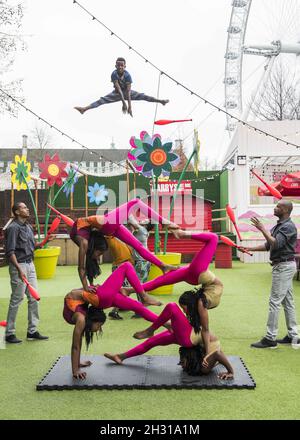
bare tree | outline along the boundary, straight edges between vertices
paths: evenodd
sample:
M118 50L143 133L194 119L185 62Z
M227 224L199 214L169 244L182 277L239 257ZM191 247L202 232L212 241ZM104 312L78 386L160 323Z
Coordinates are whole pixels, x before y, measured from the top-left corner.
M30 142L32 146L40 150L40 157L42 161L42 159L44 154L43 150L52 146L53 141L53 137L49 130L49 127L45 124L36 124L33 130L31 130L30 137Z
M18 3L13 0L0 0L0 88L5 92L21 101L23 100L21 95L22 91L22 80L17 78L13 79L8 79L8 74L11 70L12 66L14 62L16 53L18 49L25 50L25 44L20 33L23 15L23 6L21 2ZM7 111L12 115L16 116L18 108L17 104L6 95L0 91L0 113Z
M289 120L300 119L300 80L295 78L295 74L292 74L289 69L279 62L274 70L270 75L265 87L260 96L258 96L252 106L251 111L258 119L271 121L278 120Z
M202 156L202 158L200 154L200 171L206 171L219 170L221 169L221 165L220 164L216 158L209 160L211 159L207 156Z
M49 130L47 126L38 125L37 124L31 132L32 138L32 145L36 148L38 148L42 150L48 147L50 147L50 143L52 142L52 136L49 132Z

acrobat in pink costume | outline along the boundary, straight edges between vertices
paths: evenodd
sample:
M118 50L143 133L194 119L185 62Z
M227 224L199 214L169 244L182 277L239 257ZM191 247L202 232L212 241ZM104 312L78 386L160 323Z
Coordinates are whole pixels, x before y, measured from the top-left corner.
M190 235L192 239L205 242L205 246L198 252L197 252L192 261L189 265L180 268L175 271L169 272L143 284L144 291L150 291L162 286L176 283L184 281L195 286L199 284L199 275L207 270L210 263L216 250L218 239L218 235L208 232L206 233L194 233Z
M151 327L154 331L165 324L169 319L171 322L173 333L167 330L151 337L137 346L124 353L124 359L141 355L153 348L157 346L164 346L173 344L177 344L184 347L189 348L193 347L194 345L191 341L191 335L193 328L179 307L176 303L168 303L163 311L152 324Z
M112 307L116 307L122 310L130 310L138 314L148 321L153 322L157 319L157 314L154 313L147 308L141 303L128 297L123 295L119 292L123 284L125 278L128 280L137 293L143 293L143 288L133 267L130 262L125 262L118 267L106 280L104 283L97 288L96 295L99 301L97 307L104 309ZM84 292L84 299L88 300L95 295L96 294L87 293Z
M160 260L141 244L139 240L122 224L127 220L129 215L135 210L140 209L142 213L150 218L152 223L157 222L171 225L172 223L162 217L147 205L139 199L134 199L122 205L109 213L102 216L98 215L78 219L73 226L70 236L73 239L76 235L80 235L87 239L89 233L90 227L94 227L100 230L105 235L113 235L133 248L145 259L159 267L164 266L164 263L160 261Z

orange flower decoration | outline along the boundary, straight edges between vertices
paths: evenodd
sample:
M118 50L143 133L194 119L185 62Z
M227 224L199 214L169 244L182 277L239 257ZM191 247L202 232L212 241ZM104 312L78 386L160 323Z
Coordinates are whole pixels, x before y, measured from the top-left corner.
M53 186L55 183L60 186L61 186L63 182L62 179L68 177L68 173L65 170L67 163L60 161L59 154L54 154L53 158L47 153L44 158L44 162L39 163L39 167L41 171L40 178L47 179L49 186Z

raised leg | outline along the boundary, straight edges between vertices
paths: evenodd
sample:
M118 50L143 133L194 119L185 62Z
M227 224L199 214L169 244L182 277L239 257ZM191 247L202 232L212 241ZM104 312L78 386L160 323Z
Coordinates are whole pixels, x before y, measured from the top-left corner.
M151 220L151 223L159 223L171 226L172 227L177 227L177 226L159 214L141 200L139 199L134 199L121 205L104 216L107 223L112 224L122 224L127 223L129 215L135 213L138 209Z
M155 102L160 103L164 105L168 103L170 101L168 100L163 100L147 95L143 93L138 92L133 90L131 90L131 99L141 101L139 100L150 102Z
M155 330L162 326L170 320L171 322L172 329L175 339L179 345L187 347L192 347L193 345L190 339L192 328L186 317L179 307L176 303L168 303L162 312L153 323L153 324L144 331L135 333L134 336L137 339L142 339L147 338L152 336Z
M143 287L145 291L150 291L162 286L173 284L175 284L186 280L188 274L188 270L189 266L185 266L180 268L175 271L169 272L154 279L143 284Z
M157 315L147 308L142 304L139 302L135 300L134 300L119 293L114 296L113 302L113 306L118 308L122 310L130 310L138 314L148 321L153 322L157 319Z
M215 253L217 247L218 241L218 236L213 233L192 233L191 236L192 239L201 241L205 242L205 246L197 253L190 264L190 273L197 278L199 277L200 273L206 271Z
M119 364L121 364L123 360L132 357L141 355L145 353L153 348L157 346L164 346L173 344L177 343L173 334L168 331L164 331L152 337L130 350L124 353L120 354L114 355L107 353L104 354L104 356L113 361Z
M125 277L139 295L142 297L144 304L150 305L154 305L158 306L162 303L158 301L146 294L139 280L131 263L125 262L118 267L101 286L101 290L105 291L105 289L110 290L113 288L114 292L119 292L122 287Z

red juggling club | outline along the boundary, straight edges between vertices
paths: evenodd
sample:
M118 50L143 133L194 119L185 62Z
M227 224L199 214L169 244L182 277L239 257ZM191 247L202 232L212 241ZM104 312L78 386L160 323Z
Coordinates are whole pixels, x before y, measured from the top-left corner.
M7 325L7 321L3 320L5 321L0 321L0 326L2 327L6 327Z
M220 236L221 241L222 241L226 244L230 246L235 247L242 252L245 253L250 254L248 255L253 256L253 254L248 251L244 250L241 250L241 247L236 244L230 239L228 237L221 235Z
M251 168L251 172L266 186L269 191L274 197L278 199L282 199L283 196L282 195L278 190L270 185L266 182L252 169Z
M46 236L42 242L38 244L42 247L46 244L48 240L50 235L55 232L59 225L61 221L61 219L60 217L56 217L53 221L50 228L49 229Z
M50 235L54 233L58 227L61 221L61 218L60 217L56 217L53 221L47 233L47 235Z
M231 221L237 233L239 240L242 241L242 239L239 230L237 226L234 212L232 208L231 208L228 203L226 206L226 210L227 214Z
M24 276L23 275L23 280L27 286L29 291L29 292L33 298L35 298L38 302L40 299L40 297L37 291L34 287L30 285L26 277Z
M74 223L74 221L69 217L61 213L49 204L47 202L47 206L52 210L59 216L60 216L63 221L69 226L72 227Z
M156 125L167 125L167 124L183 122L192 121L192 119L173 120L169 120L161 119L163 120L158 120L153 123Z

